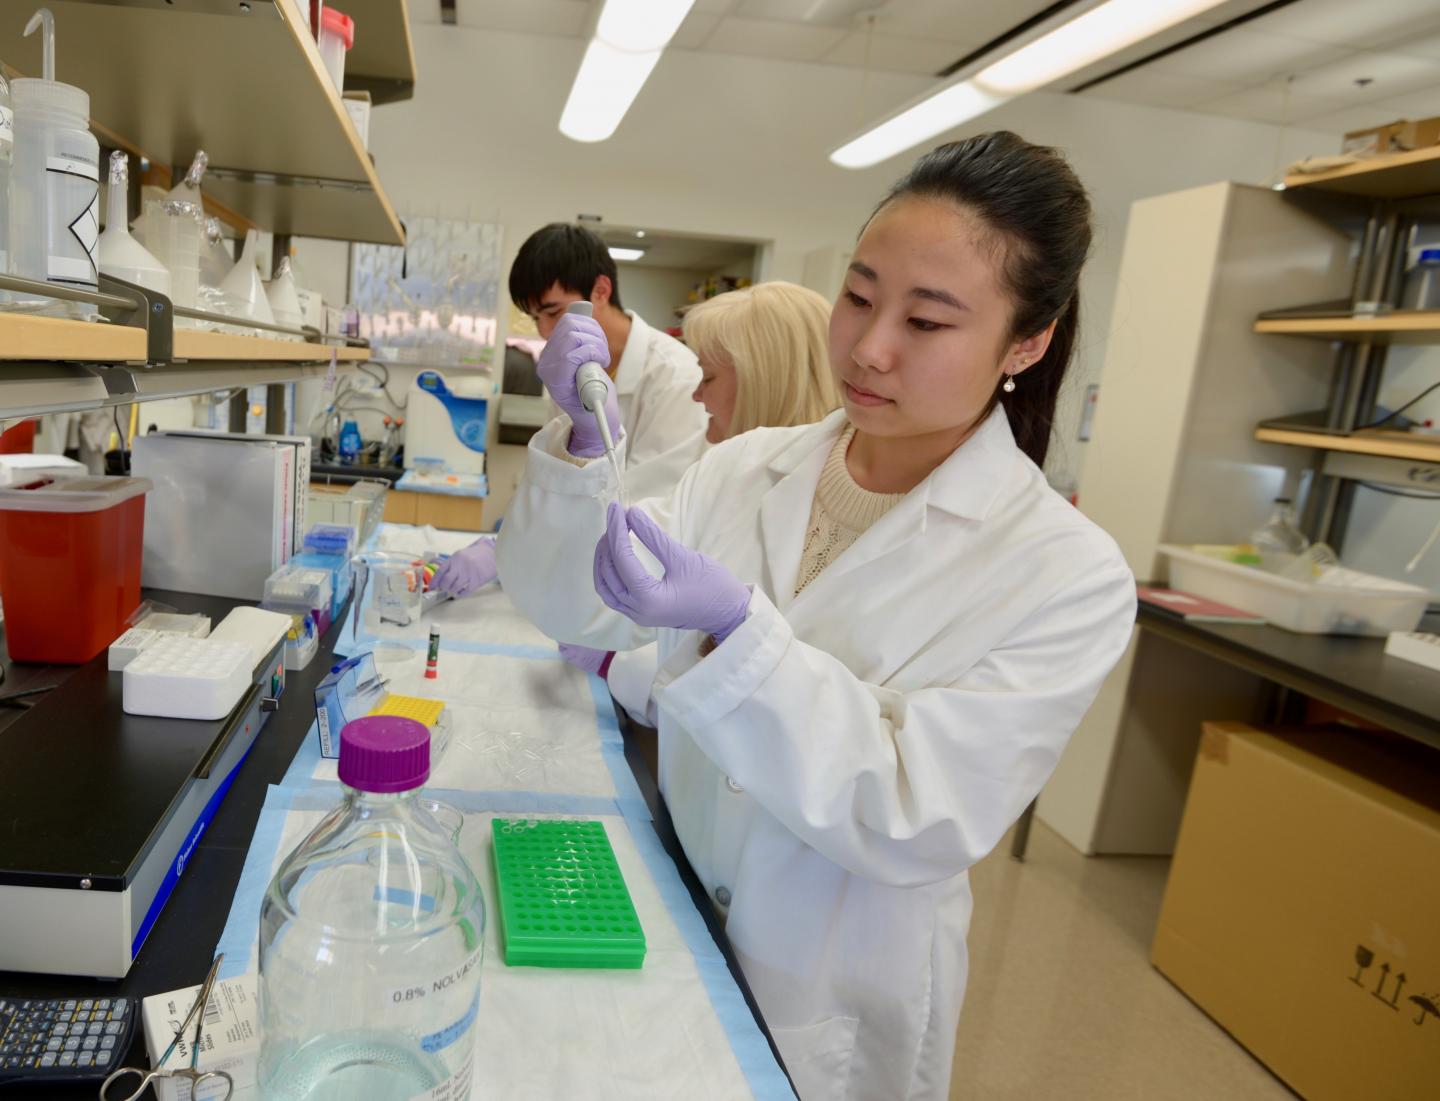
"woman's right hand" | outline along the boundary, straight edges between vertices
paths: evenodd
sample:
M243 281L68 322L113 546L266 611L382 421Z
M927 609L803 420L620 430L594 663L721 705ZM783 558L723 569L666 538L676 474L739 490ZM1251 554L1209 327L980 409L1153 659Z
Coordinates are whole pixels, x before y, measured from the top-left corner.
M574 456L592 458L604 454L604 444L593 414L582 406L576 384L576 374L585 363L593 362L608 370L610 362L608 341L599 323L583 315L567 313L561 317L544 347L537 363L537 373L557 405L569 415L573 427L568 449ZM614 385L607 373L605 380L607 391L605 411L613 440L619 440L620 422Z

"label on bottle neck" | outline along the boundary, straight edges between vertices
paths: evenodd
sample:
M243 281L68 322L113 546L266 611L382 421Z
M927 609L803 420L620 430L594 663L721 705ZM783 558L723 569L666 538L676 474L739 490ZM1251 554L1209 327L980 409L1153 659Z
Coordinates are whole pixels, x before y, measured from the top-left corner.
M13 111L9 106L0 105L0 156L9 156L9 147L13 144Z

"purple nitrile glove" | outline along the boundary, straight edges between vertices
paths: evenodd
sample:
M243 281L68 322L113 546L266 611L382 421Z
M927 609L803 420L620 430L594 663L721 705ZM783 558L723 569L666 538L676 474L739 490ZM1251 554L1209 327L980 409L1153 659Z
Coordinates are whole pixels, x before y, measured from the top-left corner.
M599 322L581 315L567 313L561 317L541 352L537 365L537 373L555 402L570 416L573 428L567 450L576 457L593 458L604 453L603 440L594 415L582 405L576 386L576 373L585 363L594 362L607 369L610 362L608 342ZM619 441L621 424L613 381L606 377L607 393L605 411L613 441Z
M454 554L439 568L431 582L431 588L447 592L456 597L463 597L497 579L498 573L494 535L483 535L475 542Z
M752 592L723 564L674 540L637 506L626 511L612 501L607 512L607 528L596 546L594 573L596 590L605 604L643 626L702 631L714 637L717 644L723 642L747 617ZM638 559L629 538L632 531L665 569L663 577L656 579Z
M559 648L562 657L570 664L584 671L604 678L608 672L609 665L614 655L613 651L598 650L574 644L560 643Z

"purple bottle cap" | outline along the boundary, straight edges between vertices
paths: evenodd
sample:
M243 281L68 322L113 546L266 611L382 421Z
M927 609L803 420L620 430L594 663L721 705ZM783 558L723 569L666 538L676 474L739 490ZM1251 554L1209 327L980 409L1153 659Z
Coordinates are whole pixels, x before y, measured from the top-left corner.
M395 716L368 716L348 722L341 730L338 778L343 784L358 790L373 793L396 793L420 788L428 778L430 770L430 731L426 725L413 719Z

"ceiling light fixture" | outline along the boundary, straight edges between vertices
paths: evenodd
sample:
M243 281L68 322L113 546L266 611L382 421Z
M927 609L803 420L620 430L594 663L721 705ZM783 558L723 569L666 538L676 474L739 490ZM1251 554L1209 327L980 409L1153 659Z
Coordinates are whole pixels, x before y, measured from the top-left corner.
M618 262L631 262L640 260L645 255L645 250L641 248L634 248L614 246L609 246L608 251L610 256Z
M1038 89L1218 5L1224 0L1109 0L983 68L974 78L981 85L1003 94L1017 95Z
M829 154L832 162L847 168L867 168L937 135L980 116L1015 97L1037 89L1220 4L1224 0L1108 0L977 69L971 67L969 76L925 96Z
M573 84L559 123L561 133L582 143L603 141L613 134L695 0L606 0Z
M926 97L832 152L829 160L842 167L859 169L877 164L933 136L981 115L1006 102L1010 97L990 93L969 80L962 80Z

